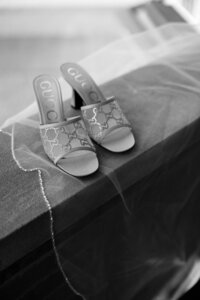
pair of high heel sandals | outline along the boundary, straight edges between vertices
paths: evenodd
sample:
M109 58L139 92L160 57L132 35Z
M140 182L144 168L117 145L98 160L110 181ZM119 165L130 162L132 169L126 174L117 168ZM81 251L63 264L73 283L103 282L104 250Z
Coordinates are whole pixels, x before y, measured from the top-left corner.
M93 173L99 168L99 163L95 147L92 140L106 149L113 152L123 152L133 147L135 143L131 125L123 113L119 105L114 97L106 99L96 84L86 71L76 63L66 63L61 66L61 71L64 78L71 86L74 92L72 100L72 107L76 109L81 109L81 116L66 118L64 113L61 90L59 83L56 79L48 75L39 75L34 79L33 84L40 115L40 132L41 138L45 152L55 165L67 173L74 176L85 176Z

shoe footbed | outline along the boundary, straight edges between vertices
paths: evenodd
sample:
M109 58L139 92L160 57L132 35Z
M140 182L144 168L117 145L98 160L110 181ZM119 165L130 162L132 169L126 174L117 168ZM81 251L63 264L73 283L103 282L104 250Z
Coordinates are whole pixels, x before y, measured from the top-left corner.
M66 63L61 66L61 71L65 79L73 88L80 96L84 101L86 105L93 104L101 101L105 101L105 98L101 91L91 76L79 65L75 63Z
M34 81L34 88L39 108L40 112L41 125L42 124L46 124L57 123L65 121L65 116L64 118L62 99L60 87L58 81L52 77L48 75L41 75L37 77L36 77Z
M99 165L97 157L95 153L90 151L84 150L77 151L73 152L66 157L65 159L61 159L57 164L62 170L74 176L86 176L93 173L98 169Z
M119 128L111 132L104 138L101 144L103 147L113 152L121 152L126 151L130 149L134 146L135 142L135 140L131 130L129 129L131 128L124 127L123 128Z

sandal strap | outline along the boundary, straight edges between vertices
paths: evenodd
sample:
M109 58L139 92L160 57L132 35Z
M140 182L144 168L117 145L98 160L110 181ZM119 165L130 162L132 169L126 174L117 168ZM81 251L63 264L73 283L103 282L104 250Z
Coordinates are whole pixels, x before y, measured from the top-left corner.
M69 119L66 122L40 125L40 132L41 138L45 151L48 156L55 164L61 159L65 157L70 153L79 150L87 150L95 152L95 148L91 140L88 135L86 128L83 121L79 116L74 118Z
M87 129L89 133L90 137L92 137L96 142L101 143L105 137L112 131L118 128L127 127L132 129L131 125L123 113L116 99L113 97L103 102L101 102L94 104L81 107L82 115Z

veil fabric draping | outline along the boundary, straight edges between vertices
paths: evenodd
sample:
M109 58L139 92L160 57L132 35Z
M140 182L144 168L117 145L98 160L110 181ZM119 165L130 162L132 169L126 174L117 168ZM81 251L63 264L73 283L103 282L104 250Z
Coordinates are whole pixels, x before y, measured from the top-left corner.
M149 257L145 254L145 249L137 249L141 240L134 240L132 230L137 232L137 228L133 228L132 218L135 218L134 211L130 198L125 191L132 189L132 182L119 180L118 175L114 170L113 161L107 159L105 165L103 154L101 161L100 174L107 177L121 199L124 214L118 212L116 216L110 215L106 217L101 233L105 238L104 245L95 244L89 249L86 256L73 257L69 250L70 244L64 247L59 246L55 236L57 223L53 216L52 209L70 195L74 194L74 186L78 192L87 184L87 180L76 178L60 171L48 159L44 152L40 138L38 109L35 101L31 106L18 114L9 118L0 129L11 136L13 156L21 169L26 171L39 170L43 176L44 194L44 201L48 201L49 207L54 224L52 228L53 243L59 265L66 280L75 292L86 299L134 299L163 299L176 299L199 279L199 242L195 251L188 257L186 253L184 242L180 245L175 245L180 249L173 251L159 247L156 253L149 253ZM137 100L143 102L143 97L150 100L144 103L151 106L151 102L156 102L156 97L162 97L164 101L169 101L168 111L164 112L160 106L160 118L151 122L160 122L159 142L165 141L170 134L172 123L177 132L181 129L175 118L168 120L167 116L173 108L173 98L179 99L181 113L185 113L186 125L196 121L200 114L200 42L199 27L185 24L170 24L126 37L109 45L79 62L102 88L107 96L111 96L109 86L116 82L115 91L116 96L122 95L123 103L128 115L128 108L131 104L131 99L135 99L139 89L140 96ZM73 90L59 77L62 90L66 115L73 113L68 103ZM127 78L138 69L151 68L155 69L159 66L157 72L150 72L147 76L149 80L143 79L132 82ZM184 142L173 149L174 157L189 145L191 132L187 131L189 135L184 137ZM191 96L199 109L195 113L185 112L185 103L189 101ZM140 147L140 130L137 126L137 119L141 118L138 110L135 119L136 147ZM151 178L145 184L139 187L141 196L148 190ZM113 251L114 244L117 248L118 256L112 253L112 260L107 248ZM157 158L160 162L167 157L170 153L164 153ZM96 233L92 232L89 239L85 242L91 244ZM138 293L145 290L145 285L147 293L139 298ZM157 279L156 292L153 292L153 284ZM120 279L121 285L114 284L116 278ZM105 226L112 223L116 225L110 225L107 234ZM148 137L153 133L147 128ZM147 108L143 107L141 112L145 112ZM110 233L111 237L109 241L108 233ZM110 283L106 289L106 282ZM66 217L60 215L60 219ZM191 175L187 172L186 177ZM166 119L162 120L165 114ZM73 258L69 259L68 255Z
M194 27L186 24L170 24L146 32L128 36L109 45L79 62L89 73L93 77L97 84L101 86L118 78L119 90L122 84L130 93L134 99L138 86L130 86L130 82L125 82L123 75L148 65L153 64L158 64L167 66L179 75L174 78L168 77L164 74L155 75L156 86L146 86L145 82L140 90L144 90L146 98L152 90L164 89L168 92L180 92L181 88L184 92L191 91L199 95L199 88L198 69L198 51L199 41L198 26ZM73 182L77 185L83 186L83 181L65 174L65 181L62 180L63 174L49 161L44 153L40 139L38 128L39 128L39 121L37 105L35 101L34 103L15 116L8 119L1 127L2 130L12 136L12 141L13 153L21 167L28 170L38 168L48 174L49 181L48 190L54 195L59 190L62 194L63 184L66 185L66 177L68 177L69 187ZM67 113L69 110L71 115L71 110L68 103L72 94L72 90L63 78L59 78ZM113 174L112 179L115 183L118 192L122 191L120 184ZM56 188L51 180L52 174L56 174L57 177L61 176L61 180L56 180ZM105 166L103 173L112 173L112 167ZM116 91L115 96L119 95Z

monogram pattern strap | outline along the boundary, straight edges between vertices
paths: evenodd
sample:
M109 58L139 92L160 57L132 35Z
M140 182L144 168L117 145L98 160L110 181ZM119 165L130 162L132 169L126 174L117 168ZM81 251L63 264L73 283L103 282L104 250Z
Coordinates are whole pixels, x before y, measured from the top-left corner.
M100 143L104 138L104 137L117 128L123 127L127 127L131 128L131 126L128 120L127 120L115 98L108 99L110 100L91 105L84 106L81 108L82 112L82 114L85 124L90 136L97 142Z
M66 122L50 124L40 126L40 132L41 138L45 151L48 156L55 164L62 158L67 156L71 152L78 150L85 150L96 151L93 144L89 137L83 121L80 117L71 120Z

